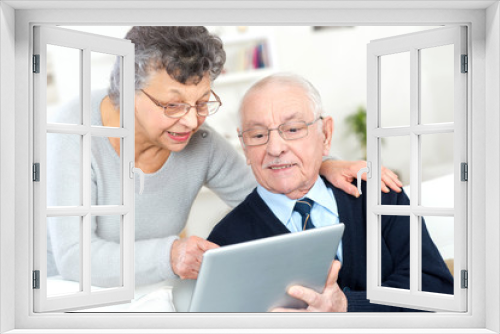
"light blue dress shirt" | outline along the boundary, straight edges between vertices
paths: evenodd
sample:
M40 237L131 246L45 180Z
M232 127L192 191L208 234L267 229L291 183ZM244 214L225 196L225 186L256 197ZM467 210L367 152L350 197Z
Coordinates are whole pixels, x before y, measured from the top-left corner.
M333 225L339 223L338 207L332 190L327 187L321 177L319 177L308 193L304 196L314 201L310 217L316 228ZM296 201L289 198L285 195L272 193L258 184L257 192L275 215L292 233L302 231L302 219L300 214L293 210L295 205ZM342 263L342 240L338 247L337 257Z

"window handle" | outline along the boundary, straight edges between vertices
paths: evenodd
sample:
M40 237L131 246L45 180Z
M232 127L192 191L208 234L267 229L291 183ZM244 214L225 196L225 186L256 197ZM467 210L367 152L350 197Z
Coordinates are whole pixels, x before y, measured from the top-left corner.
M144 188L144 181L145 175L143 171L140 168L134 167L134 163L132 160L129 164L129 177L134 180L135 174L138 174L140 178L140 188L139 192L140 196L143 192Z
M362 174L366 172L367 174L367 178L370 179L371 177L371 162L367 161L367 167L360 169L357 173L357 187L360 195L362 194L361 185L361 178Z

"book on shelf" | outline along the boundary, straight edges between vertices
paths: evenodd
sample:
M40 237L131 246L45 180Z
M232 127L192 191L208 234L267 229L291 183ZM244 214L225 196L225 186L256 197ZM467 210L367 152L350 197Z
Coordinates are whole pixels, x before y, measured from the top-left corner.
M271 67L270 61L268 52L267 43L264 41L245 48L241 48L238 53L237 58L236 65L234 69L228 69L227 73L236 72L241 72Z

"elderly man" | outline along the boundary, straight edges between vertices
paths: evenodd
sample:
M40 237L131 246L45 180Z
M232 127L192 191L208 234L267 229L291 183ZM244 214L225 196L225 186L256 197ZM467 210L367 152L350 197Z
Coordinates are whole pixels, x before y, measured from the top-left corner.
M259 81L245 94L240 109L241 127L238 131L246 159L260 185L213 229L208 239L220 246L344 222L345 232L337 254L338 260L333 261L324 289L321 293L299 286L291 287L288 292L291 296L303 300L308 304L308 308L300 311L338 312L355 311L408 311L401 308L372 304L366 298L366 197L357 198L347 195L318 175L323 156L329 153L333 130L333 118L322 115L321 99L315 88L305 79L294 75L278 74ZM383 216L382 221L382 285L409 290L409 218L401 216ZM422 232L422 253L423 259L422 290L443 293L453 293L453 279L424 225ZM382 194L382 203L388 205L409 205L409 199L405 194L392 191ZM294 311L298 310L278 309L274 311Z

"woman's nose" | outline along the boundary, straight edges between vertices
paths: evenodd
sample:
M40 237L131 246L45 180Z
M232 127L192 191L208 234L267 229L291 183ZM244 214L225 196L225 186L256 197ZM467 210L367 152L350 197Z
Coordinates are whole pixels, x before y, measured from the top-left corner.
M180 119L180 123L187 127L191 129L197 128L198 126L198 119L197 110L195 106L191 106L187 113Z

